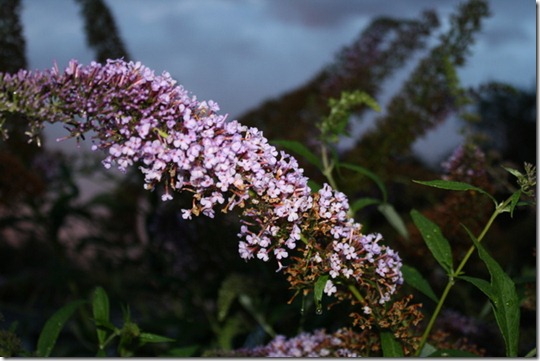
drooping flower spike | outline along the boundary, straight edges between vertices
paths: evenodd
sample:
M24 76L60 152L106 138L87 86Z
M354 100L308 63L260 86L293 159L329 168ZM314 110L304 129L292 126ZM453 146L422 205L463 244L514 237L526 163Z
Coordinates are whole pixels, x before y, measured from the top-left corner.
M45 122L62 122L70 132L69 137L84 138L85 134L92 133L93 150L103 150L108 154L102 162L106 168L115 166L122 171L136 164L144 175L145 188L153 190L158 184L163 188L163 201L172 199L175 192L188 191L193 194L192 208L181 211L185 219L202 214L212 218L217 208L226 213L238 208L241 215L239 254L244 259L256 258L266 261L275 257L281 269L287 266L291 253L316 242L318 246L309 252L309 263L318 274L327 274L331 279L353 281L367 292L377 293L372 298L384 304L403 281L400 270L401 260L393 250L379 243L381 236L376 234L363 235L359 224L347 216L349 206L346 196L326 185L313 194L307 184L307 179L294 158L272 146L259 130L245 126L218 113L219 107L214 101L199 101L171 78L169 72L158 75L140 63L110 60L106 64L92 63L84 67L73 60L62 73L56 67L44 72L22 70L14 74L0 74L0 129L3 124L2 114L10 112L23 113L29 120L29 137L37 140ZM334 283L330 282L325 289L327 294L336 293Z

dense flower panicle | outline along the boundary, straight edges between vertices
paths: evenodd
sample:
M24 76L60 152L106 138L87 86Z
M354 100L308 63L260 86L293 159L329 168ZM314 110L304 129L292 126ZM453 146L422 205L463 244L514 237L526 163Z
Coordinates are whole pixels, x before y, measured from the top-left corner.
M157 184L164 188L163 201L172 199L174 190L193 192L193 208L182 210L182 216L186 219L202 214L214 218L216 208L227 212L239 207L241 214L239 253L243 259L257 258L266 261L274 257L281 268L288 266L282 264L306 237L323 240L326 247L313 254L311 261L318 264L321 271L335 278L353 279L363 285L365 277L376 277L379 302L385 303L401 281L401 262L397 254L385 246L379 245L381 235L362 235L360 225L346 215L349 209L347 197L326 185L313 195L302 170L294 158L272 146L259 130L242 125L236 121L227 121L226 116L218 114L219 106L213 101L199 101L171 78L169 72L158 75L139 63L111 60L104 64L92 63L85 67L72 60L63 73L56 67L46 72L21 71L12 75L0 73L0 112L24 112L31 120L30 135L36 138L45 121L65 123L71 137L84 138L85 133L94 132L92 150L105 150L107 155L103 162L106 169L115 166L122 171L136 163L144 175L145 188L153 190ZM336 292L331 282L326 290L327 295Z

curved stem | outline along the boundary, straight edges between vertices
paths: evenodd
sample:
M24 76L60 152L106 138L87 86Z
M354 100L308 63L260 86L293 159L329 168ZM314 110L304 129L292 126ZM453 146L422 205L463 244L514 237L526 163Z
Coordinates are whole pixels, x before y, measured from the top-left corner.
M329 159L328 154L328 150L326 144L322 144L321 147L321 151L322 163L323 167L322 172L327 179L329 183L332 188L337 190L338 189L337 184L334 179L332 173L334 164Z
M422 336L420 344L415 356L419 356L424 346L437 318L448 295L455 282L455 278L459 276L468 261L472 255L476 247L472 245L456 269L449 276L448 282L444 290L425 330ZM496 217L504 211L506 207L511 201L511 197L510 197L496 208L480 234L477 238L477 242L481 242L491 227Z
M354 284L350 284L349 283L348 288L351 292L357 299L359 301L363 303L365 303L365 301L363 297L360 292Z

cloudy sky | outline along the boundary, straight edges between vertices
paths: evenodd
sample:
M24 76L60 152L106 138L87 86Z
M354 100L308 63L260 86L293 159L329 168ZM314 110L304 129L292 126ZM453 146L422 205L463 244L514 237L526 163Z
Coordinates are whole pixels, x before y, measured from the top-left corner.
M223 112L234 118L265 100L301 85L334 59L336 52L353 41L372 19L382 15L403 18L416 18L425 9L435 9L444 22L459 2L448 0L146 0L106 0L116 20L120 33L133 60L138 60L157 72L168 71L190 91L200 99L212 99L218 102ZM466 66L460 72L464 85L474 85L493 80L507 82L522 88L533 88L536 80L536 3L532 0L490 0L492 16L487 18ZM86 44L82 21L77 3L73 0L22 0L22 15L30 68L49 68L55 61L62 67L73 57L86 64L93 59L93 53ZM455 125L447 125L438 130L439 135L456 131ZM422 145L429 148L430 140L424 139Z

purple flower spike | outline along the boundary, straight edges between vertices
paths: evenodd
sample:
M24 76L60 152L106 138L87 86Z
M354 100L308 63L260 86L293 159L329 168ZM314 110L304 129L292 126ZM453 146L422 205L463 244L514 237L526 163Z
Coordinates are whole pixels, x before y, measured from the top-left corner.
M311 260L334 279L338 277L357 281L361 284L362 277L376 277L381 303L386 302L402 280L399 256L386 246L379 246L380 235L362 235L361 226L346 216L349 206L346 196L326 185L316 194L312 194L302 170L295 159L271 146L260 130L226 120L226 115L217 114L219 107L214 101L198 101L172 79L169 73L158 75L140 63L110 60L105 64L92 63L85 67L72 60L63 73L57 67L45 72L30 72L22 70L15 74L0 74L0 114L7 112L22 112L30 119L30 135L36 138L45 122L63 122L70 132L70 137L82 138L85 133L94 131L92 150L102 149L107 155L103 161L105 168L115 166L122 171L136 164L144 175L144 188L152 190L160 183L164 188L163 201L172 200L175 191L187 190L193 193L193 207L182 211L183 218L188 219L203 214L213 218L217 207L225 212L240 208L241 217L239 252L243 259L257 258L266 261L272 257L276 259L280 269L306 234L312 239L327 238L325 254L314 253ZM323 231L307 227L315 219L330 231ZM327 294L335 292L334 283L329 280Z

